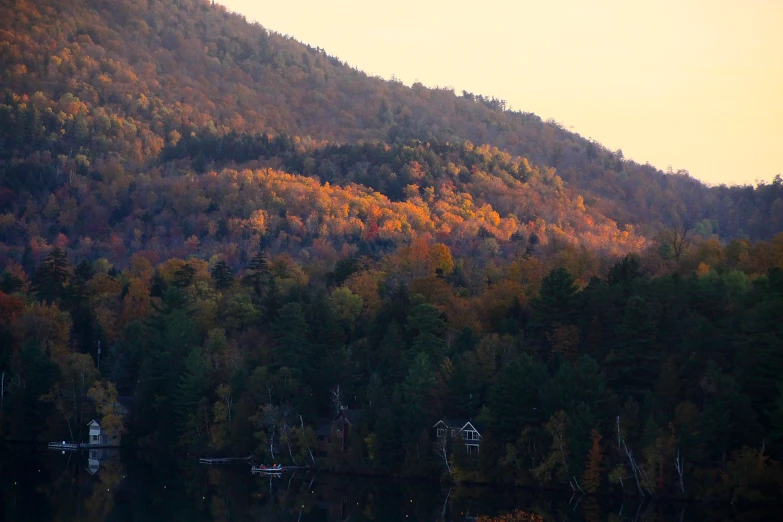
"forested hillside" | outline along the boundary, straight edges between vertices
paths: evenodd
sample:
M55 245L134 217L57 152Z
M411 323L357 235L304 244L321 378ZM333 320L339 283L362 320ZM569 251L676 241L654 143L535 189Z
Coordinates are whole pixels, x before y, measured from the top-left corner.
M651 235L663 226L699 227L728 239L744 235L767 240L783 225L783 186L779 181L760 187L708 188L684 174L666 175L652 168L623 160L622 153L609 151L532 114L506 111L503 101L415 85L411 88L367 76L318 50L267 31L203 0L158 1L44 0L35 2L4 0L0 13L0 72L6 97L0 110L0 124L6 133L0 140L3 173L21 183L59 187L73 171L101 171L117 161L131 174L144 169L168 145L193 132L260 134L266 132L341 143L362 140L393 142L399 138L438 142L488 144L545 168L554 168L572 197L582 193L586 206L624 226L629 223ZM768 178L774 173L759 173L759 178Z
M82 440L90 417L149 452L245 456L343 471L569 488L577 481L586 491L713 500L778 501L783 485L783 360L783 180L757 187L709 188L684 174L663 174L528 114L508 111L500 100L373 79L328 56L199 0L0 0L0 375L0 437ZM364 412L344 452L310 453L319 444L315 430L343 406ZM469 418L482 427L481 451L469 456L460 442L439 448L430 428L442 418ZM127 418L118 417L116 403L129 405Z

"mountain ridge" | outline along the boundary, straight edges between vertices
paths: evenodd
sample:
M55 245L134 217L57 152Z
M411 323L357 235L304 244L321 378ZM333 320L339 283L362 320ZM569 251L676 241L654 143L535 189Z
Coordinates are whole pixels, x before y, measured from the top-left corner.
M465 93L460 97L447 89L428 89L418 83L410 87L367 75L320 51L246 21L243 17L200 0L129 2L43 1L6 3L0 59L7 99L17 97L21 102L7 104L4 125L24 135L38 116L15 117L20 104L53 111L54 119L64 119L59 153L67 162L79 157L94 166L120 159L124 169L133 172L145 169L167 148L189 133L239 134L283 133L301 137L306 144L315 139L348 144L362 141L391 143L401 140L486 143L556 172L573 199L582 195L585 207L616 222L620 230L629 224L649 238L665 227L681 227L728 239L736 237L770 238L783 224L783 185L778 180L762 187L706 187L683 172L668 176L651 167L623 160L621 151L611 151L529 113L506 111L503 101ZM44 130L39 150L5 146L11 152L9 164L58 146ZM33 20L36 25L29 36L24 29Z

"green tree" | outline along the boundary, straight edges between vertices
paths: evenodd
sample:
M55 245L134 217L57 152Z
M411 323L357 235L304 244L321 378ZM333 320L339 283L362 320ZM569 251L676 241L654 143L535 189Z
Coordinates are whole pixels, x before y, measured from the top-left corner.
M428 415L434 414L437 410L437 391L438 377L429 355L425 353L418 353L402 385L406 405L410 415L410 422L416 424L428 421Z
M200 349L195 348L190 353L185 361L184 372L178 381L173 396L173 408L176 413L177 424L181 443L191 448L197 448L206 444L210 435L210 415L211 403L208 399L212 384L209 374L209 369Z
M445 344L441 337L446 325L441 313L434 306L427 304L420 304L413 308L408 316L406 324L406 328L410 334L414 336L413 345L413 353L418 354L422 353L426 354L434 360L438 361L443 357L445 350Z
M656 337L658 330L652 309L642 296L633 296L627 300L624 316L617 326L616 342L604 362L609 382L621 397L633 396L639 401L649 390L654 389L660 371L661 361L661 351L657 345Z
M541 389L547 378L546 371L543 365L525 354L521 354L517 360L512 362L503 368L490 390L488 403L481 415L503 440L513 440L522 430L526 426L532 425L537 426L546 418L543 414L543 403L541 395Z
M60 248L54 247L47 257L36 270L32 279L32 289L37 295L39 300L50 302L61 300L66 296L66 290L67 284L70 278L69 265L65 254Z
M279 317L273 326L275 344L272 352L275 363L278 367L288 367L298 379L309 377L318 363L311 358L313 349L309 334L309 328L302 307L297 303L289 303L280 308Z
M533 475L540 484L545 485L554 482L565 483L570 477L569 467L570 453L569 444L567 433L570 421L568 415L563 411L559 411L551 416L548 421L544 426L552 441L546 459L538 466L532 470Z
M160 305L153 303L153 311L144 324L144 337L146 344L143 349L137 394L140 404L136 429L142 441L158 446L162 444L173 445L176 439L178 425L174 421L177 417L172 399L183 371L185 359L199 343L192 322L192 311L189 300L179 288L171 287L165 291Z
M219 260L214 266L211 272L211 276L215 283L217 289L225 289L230 288L234 281L234 273L224 260Z
M574 279L565 268L561 267L552 270L543 280L539 294L532 302L532 306L534 313L531 323L532 330L540 335L542 339L557 328L574 324L576 317L576 293L577 289Z
M246 274L242 277L242 284L251 289L256 299L260 299L263 294L264 286L269 279L270 270L268 261L265 255L259 252L251 260L248 266Z

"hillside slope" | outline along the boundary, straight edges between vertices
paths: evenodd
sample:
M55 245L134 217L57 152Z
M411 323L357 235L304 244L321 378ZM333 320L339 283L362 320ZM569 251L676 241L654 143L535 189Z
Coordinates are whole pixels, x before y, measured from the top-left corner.
M0 123L8 131L0 143L6 177L28 177L25 169L9 175L10 165L23 158L46 164L46 151L84 165L118 157L129 172L143 170L158 157L164 147L193 132L256 134L271 132L335 142L386 141L415 138L426 141L487 143L546 168L554 168L574 197L582 193L585 205L621 225L632 224L652 234L663 226L696 227L702 234L714 232L726 237L769 238L783 227L783 184L778 180L763 187L709 188L684 174L666 175L649 166L623 160L621 152L612 152L531 114L505 111L503 101L415 85L411 88L367 76L318 50L268 31L203 0L160 1L48 0L35 1L4 1L0 13L0 72L6 92Z
M125 266L132 253L145 251L152 260L195 255L207 259L218 256L240 269L259 245L303 259L334 259L336 254L371 254L388 251L421 236L445 242L458 256L478 256L485 262L497 255L512 257L533 249L552 252L569 243L593 254L615 256L642 249L647 244L632 225L619 226L560 178L555 171L487 145L405 138L399 125L380 122L392 114L356 116L378 96L372 85L419 100L416 91L365 77L312 50L312 67L323 66L330 81L321 86L307 85L306 79L288 81L289 70L265 58L274 42L282 50L300 45L269 35L206 5L182 9L152 3L147 11L132 3L118 10L96 1L90 7L18 3L7 11L19 29L2 33L11 44L3 47L9 89L0 108L0 240L0 260L13 259L30 271L52 245L68 248L76 259L105 257L117 266ZM174 54L196 43L174 44L186 33L220 34L232 26L259 37L261 53L251 54L240 69L227 54L212 57L208 49L175 61ZM327 139L365 144L328 145L326 141L280 134L304 130ZM304 94L321 95L330 92L334 102L309 105ZM456 100L479 115L491 110L473 102ZM159 24L160 42L142 29ZM423 104L420 113L437 114L438 106ZM389 133L399 134L391 144L376 141ZM215 49L234 48L218 37ZM262 84L246 75L255 67ZM369 103L355 102L362 91Z
M684 175L666 175L632 163L530 115L504 112L500 102L371 79L319 52L266 32L201 1L0 0L0 374L4 375L0 438L80 441L89 419L99 419L107 435L124 433L116 408L121 396L134 396L124 441L152 456L223 455L352 473L575 489L609 496L779 502L783 451L783 232L768 241L722 240L711 233L765 235L779 229L782 181L761 188L709 189ZM437 419L476 419L483 432L473 449L431 440ZM343 445L318 440L322 419L345 406L365 412Z

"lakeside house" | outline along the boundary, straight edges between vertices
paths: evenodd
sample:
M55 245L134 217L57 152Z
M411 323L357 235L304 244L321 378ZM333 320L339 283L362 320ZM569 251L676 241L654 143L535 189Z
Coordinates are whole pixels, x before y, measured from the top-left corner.
M474 422L466 419L441 419L433 426L436 438L445 443L449 441L453 442L459 436L464 443L467 454L478 454L480 449L482 438L479 428Z
M363 410L349 409L344 405L337 415L329 421L323 422L316 431L317 443L317 455L322 457L329 456L330 453L337 451L344 453L352 436L363 416Z
M103 431L99 422L93 419L88 425L90 429L87 446L115 447L119 447L121 443L121 435L117 433L110 435L107 434Z

